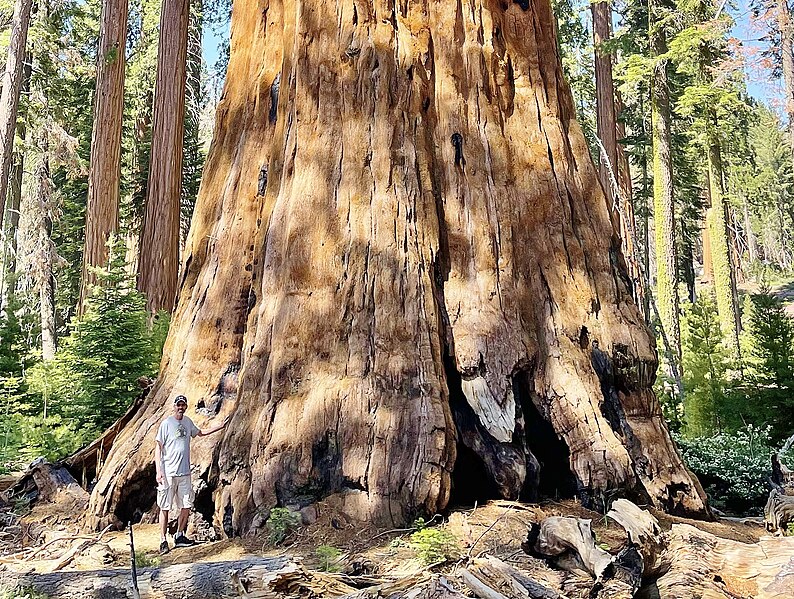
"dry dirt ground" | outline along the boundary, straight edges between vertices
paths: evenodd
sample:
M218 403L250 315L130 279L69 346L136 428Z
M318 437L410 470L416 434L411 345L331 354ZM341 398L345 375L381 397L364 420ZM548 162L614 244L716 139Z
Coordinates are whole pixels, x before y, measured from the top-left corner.
M252 555L288 555L300 559L307 568L320 568L321 560L316 549L323 545L335 548L342 554L335 562L335 568L347 573L397 577L412 575L425 567L407 544L412 529L384 530L350 520L324 503L319 503L315 522L299 526L278 546L270 545L266 535L201 543L193 547L174 549L162 558L158 553L159 531L157 524L140 524L133 527L136 552L140 565L166 565L207 561L229 561ZM49 572L60 565L69 550L80 544L84 545L69 562L56 569L92 570L113 567L128 567L130 558L128 531L107 531L104 535L80 533L73 506L65 499L57 504L38 504L17 523L4 529L0 520L0 567L23 571ZM539 581L553 582L559 574L540 561L525 555L521 548L530 524L554 515L573 516L591 519L598 542L616 551L625 541L624 530L601 514L587 510L573 500L536 504L496 501L466 509L453 510L440 524L459 541L459 558L490 554L534 572ZM735 521L703 522L674 517L654 510L664 530L676 522L686 522L717 536L747 543L756 542L765 532L760 523ZM34 554L35 549L48 543L43 549Z

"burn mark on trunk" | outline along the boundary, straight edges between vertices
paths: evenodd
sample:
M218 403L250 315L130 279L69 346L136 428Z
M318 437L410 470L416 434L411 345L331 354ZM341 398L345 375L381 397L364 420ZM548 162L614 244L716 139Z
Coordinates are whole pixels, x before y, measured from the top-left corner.
M456 132L451 137L451 142L454 148L454 161L456 167L461 167L465 166L465 160L463 152L463 138L460 133Z
M198 404L198 408L204 408L215 416L219 413L224 400L231 398L237 395L238 385L238 378L240 367L240 363L229 363L221 376L217 387L213 394L209 397L205 405Z
M258 178L257 195L259 197L264 197L266 189L268 180L268 164L263 164L260 169Z
M227 504L224 508L223 516L223 520L222 524L225 535L229 538L233 537L235 532L233 524L234 509L230 499Z
M274 80L270 88L270 98L271 104L269 114L269 121L271 124L275 124L277 117L277 113L279 93L281 73L279 73Z

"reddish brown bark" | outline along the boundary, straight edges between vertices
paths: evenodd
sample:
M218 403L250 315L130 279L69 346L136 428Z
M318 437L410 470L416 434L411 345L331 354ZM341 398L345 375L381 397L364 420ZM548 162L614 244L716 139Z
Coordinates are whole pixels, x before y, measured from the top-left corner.
M176 298L179 261L180 200L181 200L186 73L186 58L190 0L163 0L160 24L160 39L158 47L158 61L154 100L150 162L146 203L140 245L138 288L147 296L147 307L152 313L161 310L172 312Z
M270 507L329 500L356 518L395 522L444 509L452 495L466 491L513 498L543 491L577 494L594 506L613 493L635 494L656 505L683 512L705 513L704 495L673 446L651 387L657 363L653 340L625 284L609 214L558 60L554 19L549 3L463 6L450 0L392 4L237 1L234 5L230 69L185 253L179 300L166 345L160 378L143 408L118 436L91 496L89 523L99 525L114 517L123 519L154 501L153 435L175 392L189 395L191 416L202 426L231 414L232 422L222 435L195 440L195 472L202 481L198 505L228 535L255 531Z
M616 195L612 180L618 181L618 160L616 118L616 112L612 66L612 54L602 45L611 38L611 7L607 1L597 1L590 4L593 23L594 53L596 96L597 134L603 145L603 150L600 154L599 175L605 195L611 207Z
M83 309L91 287L97 280L91 268L104 267L107 263L108 253L107 242L109 237L117 232L119 221L119 204L121 165L121 139L124 96L125 48L127 29L128 0L106 0L102 5L94 112L86 221L79 309Z
M15 0L12 20L11 31L6 65L1 84L2 90L0 94L0 229L4 220L6 198L13 154L14 133L16 125L20 93L23 77L23 66L32 5L32 0Z

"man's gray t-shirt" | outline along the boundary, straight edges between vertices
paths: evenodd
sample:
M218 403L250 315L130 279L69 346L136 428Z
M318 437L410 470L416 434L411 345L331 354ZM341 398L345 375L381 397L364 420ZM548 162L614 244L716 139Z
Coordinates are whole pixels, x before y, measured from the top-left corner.
M198 434L199 430L191 420L185 415L180 421L171 415L160 424L156 438L162 445L162 459L165 476L184 476L190 474L190 440Z

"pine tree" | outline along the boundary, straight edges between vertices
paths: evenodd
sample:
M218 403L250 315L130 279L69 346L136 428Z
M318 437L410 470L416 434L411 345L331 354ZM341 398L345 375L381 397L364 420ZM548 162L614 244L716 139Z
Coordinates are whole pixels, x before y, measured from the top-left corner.
M160 333L156 344L148 328L144 297L137 291L126 269L124 244L113 237L108 246L109 263L107 268L95 270L97 283L87 301L85 313L75 322L50 366L38 365L31 377L34 390L40 394L45 393L44 384L57 380L57 388L49 388L53 402L52 412L73 421L95 433L101 432L121 415L140 392L138 381L141 377L155 374Z
M684 403L684 433L691 437L708 435L720 429L721 424L719 415L730 393L731 386L729 378L730 363L729 354L724 344L716 305L712 296L703 293L685 312L683 335L684 380L686 391Z
M747 326L749 354L746 359L752 387L749 392L752 402L750 408L757 422L772 425L776 438L781 439L787 437L794 431L794 319L787 314L781 300L767 293L753 295Z

